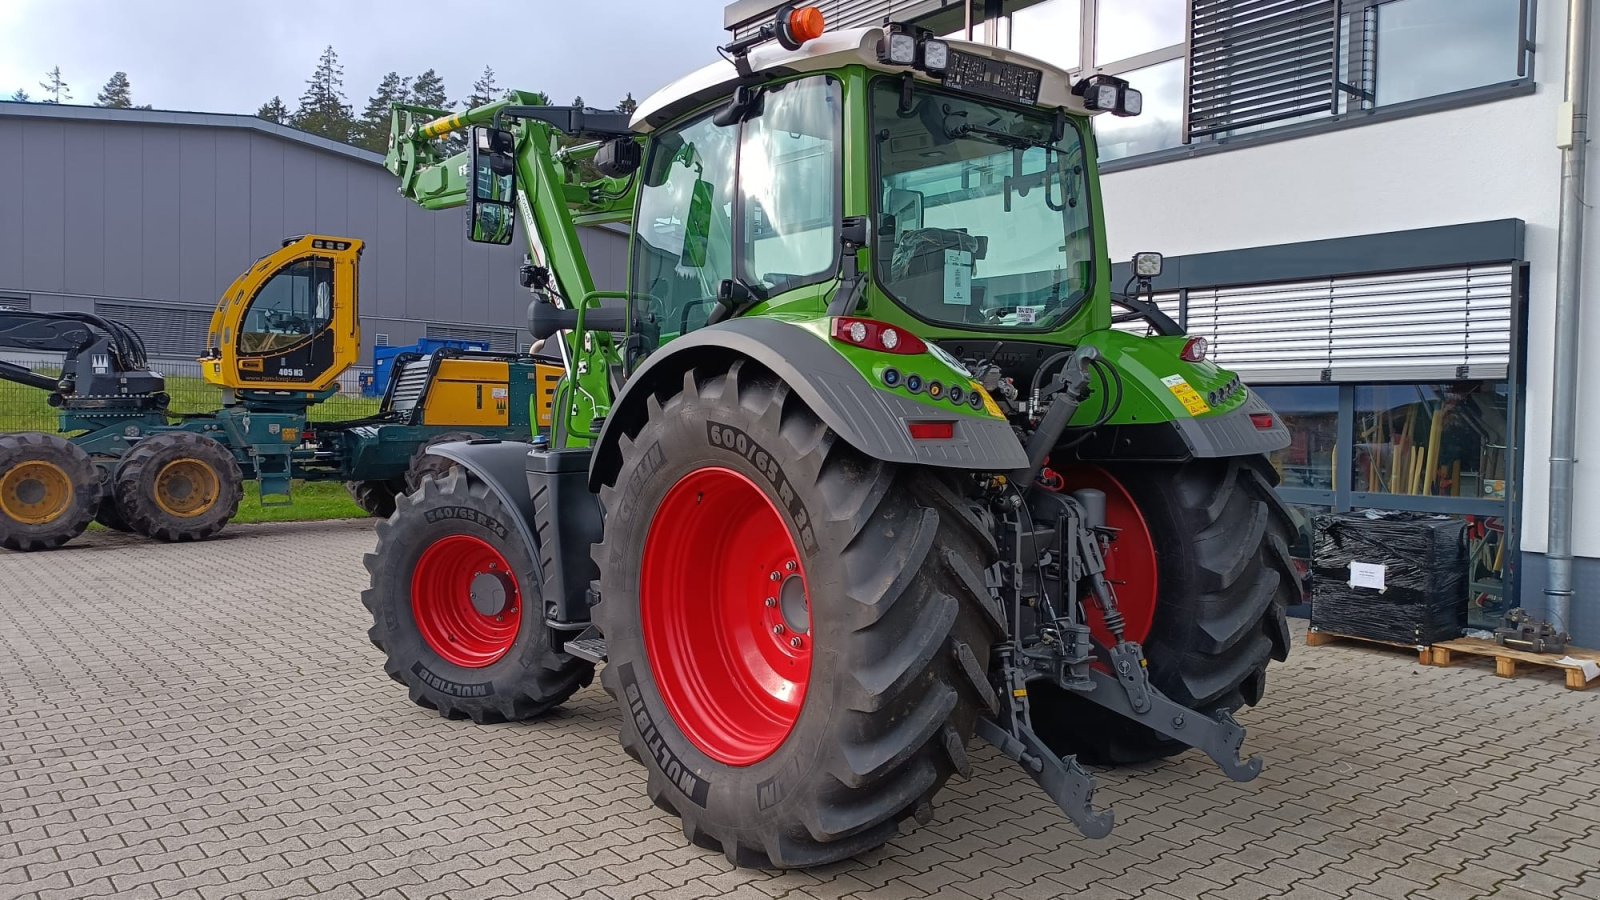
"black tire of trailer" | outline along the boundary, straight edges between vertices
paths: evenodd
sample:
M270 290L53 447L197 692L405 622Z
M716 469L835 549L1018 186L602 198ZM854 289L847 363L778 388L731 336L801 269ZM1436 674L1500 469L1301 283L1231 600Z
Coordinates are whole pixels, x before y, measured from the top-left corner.
M910 815L926 822L932 800L951 774L971 771L965 747L979 715L991 712L997 699L986 675L991 644L1004 632L1004 617L984 587L983 573L997 553L982 510L963 495L960 476L868 459L835 435L781 381L751 361L695 369L651 398L641 429L620 441L622 461L614 482L600 490L608 529L594 553L602 577L594 618L606 636L609 658L601 682L625 710L619 736L625 751L648 769L648 793L657 806L679 817L686 838L745 867L810 867L845 859L884 844ZM685 476L719 469L735 472L766 497L797 553L809 600L809 640L814 643L804 701L767 756L746 764L721 762L690 738L668 707L661 674L646 648L641 569L660 502Z
M166 543L204 540L218 534L236 514L243 492L242 472L232 453L215 439L189 431L162 432L139 440L123 459L115 474L116 507L132 531Z
M1196 459L1175 465L1127 464L1104 467L1129 491L1149 527L1159 563L1156 612L1144 648L1152 683L1171 699L1207 714L1258 704L1264 695L1269 660L1286 660L1290 642L1284 608L1300 600L1300 582L1288 549L1296 531L1288 510L1274 494L1275 474L1263 457ZM1095 765L1128 765L1169 757L1188 748L1082 698L1038 681L1029 687L1034 728L1052 749Z
M457 466L440 478L427 477L417 491L399 497L395 515L377 524L377 549L363 558L371 579L360 599L374 618L368 639L386 655L385 671L392 679L406 686L412 701L449 719L470 719L479 724L532 720L551 711L593 681L594 665L561 651L562 635L545 626L536 550L527 546L510 520L511 515L486 484ZM490 545L508 564L522 612L514 640L498 660L481 667L462 666L445 659L424 636L416 618L414 602L415 570L424 553L438 542L462 535Z
M82 449L57 435L40 433L19 433L0 436L0 547L20 551L53 550L81 534L90 523L99 504L102 488L100 470Z

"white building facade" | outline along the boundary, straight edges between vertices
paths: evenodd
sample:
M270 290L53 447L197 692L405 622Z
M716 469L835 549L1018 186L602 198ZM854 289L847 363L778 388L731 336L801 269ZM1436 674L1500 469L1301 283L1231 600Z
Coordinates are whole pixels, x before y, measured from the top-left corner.
M1556 273L1568 4L1565 0L839 0L822 4L831 28L907 20L942 34L1010 47L1080 73L1119 74L1144 92L1144 114L1132 119L1097 118L1110 255L1118 261L1148 249L1167 254L1159 299L1191 332L1211 338L1214 358L1244 374L1290 424L1295 442L1276 457L1284 495L1305 512L1378 508L1453 515L1467 520L1469 622L1492 628L1510 604L1545 613ZM1573 538L1575 592L1567 625L1577 643L1600 647L1600 469L1582 451L1600 441L1600 412L1580 401ZM1582 347L1600 346L1600 272L1587 265L1580 302ZM726 25L742 32L778 5L767 0L741 0L726 8ZM1600 378L1600 355L1581 354L1580 392ZM1584 254L1600 258L1600 224L1589 228Z

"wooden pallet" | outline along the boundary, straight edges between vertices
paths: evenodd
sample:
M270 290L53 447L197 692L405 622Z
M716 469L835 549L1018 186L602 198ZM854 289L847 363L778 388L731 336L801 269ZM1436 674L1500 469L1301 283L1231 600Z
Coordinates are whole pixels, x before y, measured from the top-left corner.
M1398 648L1416 652L1422 665L1432 664L1428 646L1409 644L1354 636L1319 630L1306 632L1306 646L1320 646L1342 640Z
M1507 678L1516 677L1518 663L1558 669L1565 673L1566 687L1572 690L1584 690L1595 684L1600 685L1600 679L1590 682L1585 680L1583 672L1578 668L1556 663L1564 656L1600 662L1600 651L1571 647L1561 654L1541 654L1499 645L1492 641L1473 638L1464 638L1432 644L1431 664L1437 666L1451 666L1457 654L1493 658L1496 675Z

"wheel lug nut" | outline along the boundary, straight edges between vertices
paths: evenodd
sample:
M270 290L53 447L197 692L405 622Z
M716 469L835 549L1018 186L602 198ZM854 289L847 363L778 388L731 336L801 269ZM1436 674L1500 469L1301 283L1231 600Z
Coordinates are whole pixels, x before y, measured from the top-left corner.
M777 603L776 598L772 597L766 597L764 603L764 605L769 608L776 607Z
M776 582L780 580L780 573L774 570L770 575L770 581Z
M774 635L781 635L785 630L785 626L781 624L776 624L778 625L774 625L772 630Z
M797 570L797 564L794 560L789 560L785 565L786 571L793 572Z
M791 647L798 649L802 648L803 644L803 639L797 636L791 639L790 642Z

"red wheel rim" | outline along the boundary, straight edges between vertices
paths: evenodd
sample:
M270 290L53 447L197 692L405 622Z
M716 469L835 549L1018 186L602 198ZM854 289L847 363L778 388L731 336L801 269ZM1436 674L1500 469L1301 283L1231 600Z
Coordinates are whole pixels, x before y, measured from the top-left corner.
M1108 525L1119 530L1106 553L1107 578L1111 582L1125 623L1124 635L1127 640L1142 643L1148 638L1156 610L1158 590L1158 570L1153 536L1144 517L1126 488L1110 473L1098 466L1074 466L1060 471L1067 491L1089 488L1097 489L1106 494L1106 516ZM1092 603L1086 603L1086 611L1094 638L1104 646L1111 646L1113 639L1098 608Z
M771 500L752 480L734 470L712 467L691 472L671 488L658 507L646 539L641 570L640 613L646 651L661 694L675 723L692 743L714 761L745 767L769 756L787 739L801 711L810 677L812 648L808 591L800 556L785 519Z
M481 668L493 664L510 651L521 626L522 600L516 577L505 557L487 542L469 535L452 535L436 541L423 552L414 569L412 581L412 611L423 640L445 661L464 668Z

